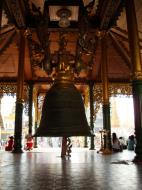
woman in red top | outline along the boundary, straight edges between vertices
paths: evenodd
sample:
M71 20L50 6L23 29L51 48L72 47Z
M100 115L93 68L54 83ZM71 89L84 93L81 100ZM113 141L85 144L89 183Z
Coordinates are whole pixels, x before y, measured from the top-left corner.
M8 142L7 141L7 146L5 147L5 151L12 151L13 150L14 142L14 137L12 136L10 136Z
M33 137L32 136L28 136L26 140L26 146L25 150L32 150L33 148Z

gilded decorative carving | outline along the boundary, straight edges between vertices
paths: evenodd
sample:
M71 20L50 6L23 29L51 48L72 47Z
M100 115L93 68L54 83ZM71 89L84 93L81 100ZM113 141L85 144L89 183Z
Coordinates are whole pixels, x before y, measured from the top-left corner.
M109 97L114 96L120 95L124 95L128 96L132 95L132 89L131 84L123 84L119 83L115 84L116 83L110 83L109 86ZM96 116L100 108L101 104L103 104L103 97L102 84L95 84L94 87L94 98L93 96L94 102L94 117L93 115L94 121L96 120ZM89 104L89 86L86 86L86 89L84 95L84 102L86 108Z
M0 94L3 94L12 95L16 94L17 90L17 84L16 83L4 82L0 82ZM28 91L27 87L28 86L24 85L24 94L26 95Z
M109 83L109 97L119 95L126 95L128 96L132 95L132 89L131 84L123 84L119 83L115 84L111 83L110 85ZM96 116L99 110L101 105L103 102L103 97L102 99L103 95L102 86L101 84L95 84L94 89L94 121L96 120Z
M88 30L86 33L82 35L80 33L79 40L79 44L83 53L85 53L89 55L90 54L94 54L96 49L96 43L97 39L95 35L93 36L89 36Z
M109 96L116 95L125 95L129 96L132 95L132 89L131 84L123 84L119 83L121 84L109 84Z
M29 44L30 56L32 67L39 66L37 67L42 67L42 63L44 59L45 55L45 53L43 49L40 44L32 39L32 36L29 30L26 30L25 35L27 37Z
M1 94L6 93L4 94L10 95L15 94L17 89L16 85L15 85L11 83L1 83L0 81L0 92Z

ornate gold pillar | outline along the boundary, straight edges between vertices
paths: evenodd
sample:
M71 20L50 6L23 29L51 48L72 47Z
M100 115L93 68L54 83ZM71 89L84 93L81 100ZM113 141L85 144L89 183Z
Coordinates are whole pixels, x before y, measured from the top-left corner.
M25 51L25 41L24 30L19 30L19 53L18 70L17 88L16 101L15 119L14 142L14 150L11 152L16 153L22 153L22 123L23 105L23 97L24 79L24 69Z
M107 35L106 31L105 33L102 32L101 44L102 58L101 66L102 76L102 84L103 100L103 128L106 132L104 138L104 150L103 152L107 154L107 153L111 153L111 132L110 115L110 106L109 97L108 80L108 72L107 55Z
M136 162L142 161L142 66L140 52L139 41L138 30L137 21L136 17L134 0L126 0L126 4L125 2L126 8L126 14L127 22L128 34L130 50L131 59L133 67L133 73L132 71L133 76L132 81L132 90L133 94L134 110L135 129L136 141L137 142L136 145L135 151L136 155L134 159L135 163Z
M37 90L38 89L34 88L34 93L32 94L34 94L33 98L35 111L35 122L34 127L35 125L35 132L38 126L38 95ZM37 137L34 137L34 148L35 148L39 147L37 145Z

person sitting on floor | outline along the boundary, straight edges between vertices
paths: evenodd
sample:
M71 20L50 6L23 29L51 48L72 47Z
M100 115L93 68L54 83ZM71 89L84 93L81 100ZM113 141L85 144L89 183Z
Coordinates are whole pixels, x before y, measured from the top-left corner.
M135 148L135 140L134 135L130 135L132 136L129 136L127 144L127 149L130 150L134 150Z
M33 137L30 135L29 134L26 138L26 145L25 150L29 150L29 151L33 149Z
M14 137L12 136L10 136L6 146L5 149L5 151L12 151L13 150L14 142Z
M123 138L125 137L119 137L119 140L123 150L126 149L127 149L127 143L125 139Z
M122 151L122 147L118 138L117 137L116 133L112 133L112 149L115 153L116 152Z

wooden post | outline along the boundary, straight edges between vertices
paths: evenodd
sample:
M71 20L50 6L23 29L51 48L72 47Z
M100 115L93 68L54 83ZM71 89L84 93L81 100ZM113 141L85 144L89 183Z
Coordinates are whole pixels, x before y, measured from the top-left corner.
M94 116L94 103L93 92L94 82L90 81L89 86L89 90L90 104L90 125L92 132L94 129L94 118L93 120ZM95 149L94 140L94 136L93 134L90 138L90 150L94 150Z
M140 52L139 41L138 30L137 21L136 17L134 0L126 0L125 4L126 6L126 16L127 20L128 34L130 50L131 59L133 67L133 74L132 89L133 93L134 111L135 130L136 140L136 146L135 151L136 155L134 159L134 162L142 162L142 66Z
M36 132L38 124L38 94L36 88L34 88L34 100L35 114L35 132ZM37 137L34 137L34 148L38 148L37 141Z
M23 97L24 79L24 69L25 51L25 41L24 30L20 30L19 33L20 40L19 43L19 55L18 72L17 89L16 105L15 116L15 123L14 140L14 148L12 152L15 153L22 153L22 123L23 105Z
M104 150L103 152L107 154L110 153L111 153L111 132L110 115L110 108L109 97L108 80L108 73L107 56L107 38L106 33L105 33L101 40L102 57L101 71L102 71L102 87L103 95L103 129L106 130L107 134L107 136L104 136Z

